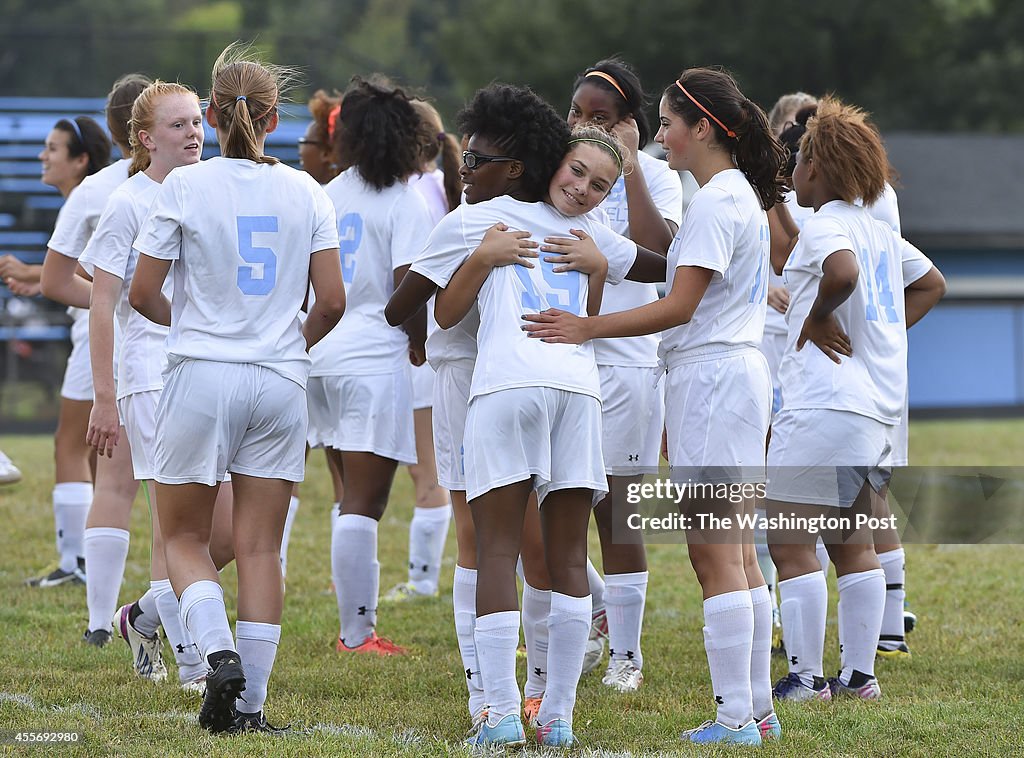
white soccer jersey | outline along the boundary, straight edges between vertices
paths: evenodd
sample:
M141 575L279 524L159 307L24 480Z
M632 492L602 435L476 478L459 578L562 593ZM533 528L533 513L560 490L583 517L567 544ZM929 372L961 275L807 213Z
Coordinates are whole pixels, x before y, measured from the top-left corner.
M549 344L528 337L522 328L522 313L558 308L585 316L589 277L576 272L553 273L554 264L542 262L539 258L532 269L516 265L494 268L485 281L477 298L480 313L479 352L471 388L471 397L513 387L545 386L588 394L600 399L599 381L592 345ZM587 216L565 216L546 203L525 203L506 196L469 206L462 206L444 218L431 235L424 257L448 263L446 269L433 281L445 287L462 261L479 246L488 228L499 221L514 229L529 231L532 239L542 244L546 236L571 236L568 229L581 228L591 236L608 261L607 282L619 283L635 262L637 245ZM422 266L422 257L415 266Z
M397 183L379 192L366 183L354 167L345 171L326 185L325 190L335 206L340 243L342 270L346 288L346 311L340 322L310 353L313 363L311 376L387 374L402 369L408 362L408 339L404 332L388 325L382 312L394 289L394 270L412 262L432 224L426 203L418 192L404 183Z
M791 298L787 320L789 327L786 351L780 369L784 406L788 410L815 408L851 411L891 425L900 423L907 382L907 337L904 310L904 270L918 278L932 266L918 249L894 233L884 222L877 221L864 209L837 199L824 205L805 224L799 240L783 273ZM853 355L836 364L810 342L797 353L795 346L805 320L817 295L824 261L831 253L847 249L854 252L861 272L854 292L833 314L850 339Z
M444 172L439 169L435 169L425 173L412 175L409 180L408 184L419 192L426 202L434 226L449 212L448 201L444 186Z
M48 248L70 258L78 259L84 251L111 194L119 186L128 178L129 159L123 159L85 178L77 188L71 193L59 212L53 233L48 243Z
M162 373L166 365L165 341L168 333L168 328L150 321L132 308L128 300L128 294L138 259L138 253L131 247L161 186L143 172L139 172L120 185L111 196L90 241L80 259L80 264L91 276L97 268L120 278L123 282L115 312L119 329L117 399L136 393L161 389L163 385ZM162 292L170 300L173 290L172 280L168 275L163 284Z
M765 320L769 262L769 234L767 214L761 207L758 196L739 169L729 169L718 173L695 193L688 207L681 227L672 243L668 256L668 287L671 291L679 266L694 266L713 270L714 275L690 322L664 332L659 354L668 366L686 357L746 346L757 349L762 341Z
M641 171L655 205L663 218L673 221L678 228L682 219L682 184L678 174L668 167L667 163L639 150L635 169ZM597 364L611 366L657 366L659 334L652 334L636 337L594 340ZM625 281L605 288L602 299L601 314L618 312L646 305L658 299L657 287L652 283ZM630 237L628 207L624 180L621 175L600 207L606 211L610 228L621 235Z
M901 227L897 196L893 187L887 181L881 196L873 204L865 206L873 218L883 222L895 231L897 235L901 235ZM863 200L859 199L854 202L858 206L864 206Z
M133 247L141 254L173 261L172 323L166 346L171 364L183 358L262 365L304 386L310 369L298 315L308 289L310 254L338 247L338 234L333 207L325 192L309 175L282 164L262 164L243 159L216 158L172 170L161 186Z

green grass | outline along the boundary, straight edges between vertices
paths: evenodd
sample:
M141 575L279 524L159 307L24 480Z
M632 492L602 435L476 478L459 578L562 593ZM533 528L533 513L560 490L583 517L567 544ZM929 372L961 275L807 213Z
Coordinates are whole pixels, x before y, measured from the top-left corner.
M81 730L84 741L73 747L24 749L32 754L105 755L363 755L404 756L466 754L460 743L467 725L465 690L454 636L450 595L455 533L450 535L440 598L381 610L378 631L415 651L407 658L369 660L333 652L338 623L329 570L329 480L321 457L313 453L291 544L283 637L266 709L273 722L309 727L309 732L281 740L263 737L217 738L200 731L193 721L199 704L170 684L153 686L132 677L128 652L119 642L98 651L79 642L87 620L83 588L26 589L21 580L50 563L54 556L50 491L52 484L52 440L46 437L0 437L0 445L26 474L22 483L0 489L0 631L0 730ZM1022 734L1024 659L1024 550L1019 546L940 547L908 546L908 588L920 626L910 637L914 658L904 663L879 662L878 670L886 698L880 703L851 702L780 708L785 739L762 750L765 755L863 756L868 755L1018 755L1024 753ZM713 712L703 646L700 593L682 546L650 546L651 577L644 636L646 682L640 692L627 698L605 691L596 672L581 681L575 727L585 745L577 754L736 754L734 750L686 751L677 740L678 731L698 724ZM1012 465L1024 460L1024 421L914 423L911 444L914 464ZM383 591L404 578L411 493L408 477L400 472L380 540ZM148 579L148 510L140 497L133 515L134 540L121 597L128 600L146 590ZM833 587L826 651L826 672L838 666ZM230 608L233 604L234 573L230 568L223 575ZM784 663L774 660L774 676L782 676Z

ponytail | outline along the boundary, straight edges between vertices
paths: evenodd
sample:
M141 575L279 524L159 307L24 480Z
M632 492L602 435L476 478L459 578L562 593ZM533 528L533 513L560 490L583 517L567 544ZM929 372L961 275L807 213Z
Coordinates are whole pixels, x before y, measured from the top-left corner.
M767 210L782 201L785 186L781 173L786 161L786 152L770 128L767 117L759 106L746 98L731 75L720 69L696 68L684 71L677 81L667 87L664 96L670 108L688 124L694 125L706 117L714 133L714 141L732 154L737 166L744 174L758 196L763 209Z
M423 165L435 161L440 157L440 167L443 174L443 185L449 212L461 204L462 184L461 176L459 172L461 164L461 146L454 136L444 131L444 127L439 113L428 101L414 98L411 103L420 120L418 135L421 145L421 158Z
M452 134L445 133L438 137L441 141L441 167L444 177L444 189L448 204L449 212L460 205L463 187L460 173L461 159L461 151L460 144Z
M282 92L295 77L291 70L260 62L251 54L249 46L237 42L227 46L213 66L210 102L216 112L218 129L226 136L220 150L225 157L246 159L258 163L277 164L279 159L261 154L258 139L263 136L277 110Z

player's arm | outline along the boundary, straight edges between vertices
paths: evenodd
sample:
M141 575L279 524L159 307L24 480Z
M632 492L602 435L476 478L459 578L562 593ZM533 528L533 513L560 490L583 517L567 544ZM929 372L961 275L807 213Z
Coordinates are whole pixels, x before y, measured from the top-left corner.
M529 239L529 232L523 231L510 232L505 224L498 223L488 229L480 244L459 268L445 288L438 291L435 301L435 319L441 328L448 329L458 324L470 311L484 282L494 267L509 265L521 265L528 268L534 268L529 258L535 258L539 255L532 249L538 245Z
M795 347L800 351L809 339L834 362L840 363L839 355L852 356L852 347L849 337L844 333L834 315L834 311L847 300L855 290L859 276L859 267L854 252L845 249L833 252L823 261L822 268L823 273L815 300L804 322Z
M48 249L43 263L40 281L43 295L64 305L86 309L90 306L91 284L76 274L78 263L76 259L65 256L51 249Z
M136 269L129 291L129 303L137 311L152 322L166 326L171 325L171 302L162 294L162 286L172 263L169 259L155 258L140 252Z
M94 391L94 402L90 415L86 441L101 455L112 457L114 448L118 444L121 425L116 405L116 391L113 370L114 346L114 314L123 283L122 279L97 267L94 272L89 313L89 342Z
M775 273L781 275L799 235L799 230L785 203L776 203L767 213L769 225L770 243L770 262Z
M524 314L523 318L528 322L523 328L530 336L547 342L581 344L591 339L638 336L662 331L690 322L715 272L710 269L694 266L679 266L676 271L673 286L664 298L640 307L620 312L583 318L555 309L536 314Z
M633 281L647 283L664 283L667 278L667 260L665 255L649 250L638 243L636 259L624 278Z
M396 327L401 325L415 314L417 310L422 310L437 289L437 285L425 276L408 269L406 273L397 285L384 310L385 318L390 326Z
M302 333L306 343L307 351L331 331L341 319L346 307L346 298L338 248L331 248L315 252L310 256L309 273L309 280L315 294L315 301L302 326Z
M946 281L937 267L933 266L927 273L906 287L904 291L906 324L908 329L914 325L930 311L946 293Z
M401 323L401 327L408 337L410 362L415 366L419 366L426 362L425 343L427 335L427 316L425 308L419 307ZM393 271L394 285L396 290L409 272L410 265L403 265Z
M623 179L628 209L629 237L638 244L658 253L666 254L678 228L676 223L663 217L652 196L645 177L639 166L637 155L639 148L639 131L634 118L628 116L615 124L612 130L622 141L627 150L632 170L623 171Z
M12 280L28 285L39 283L42 272L42 266L38 264L27 264L10 254L0 255L0 280L6 283Z

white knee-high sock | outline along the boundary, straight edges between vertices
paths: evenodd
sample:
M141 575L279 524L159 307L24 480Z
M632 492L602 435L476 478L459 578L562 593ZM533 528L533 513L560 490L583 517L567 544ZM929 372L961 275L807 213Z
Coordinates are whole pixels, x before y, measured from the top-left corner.
M446 505L435 508L415 508L409 531L409 580L419 594L432 595L438 591L440 568L451 517L451 505Z
M191 584L182 592L179 600L180 614L204 661L212 654L223 651L236 651L234 640L228 623L222 586L218 583L210 580L201 580Z
M551 607L548 624L549 633L547 688L537 720L543 725L554 719L565 719L571 726L576 698L576 690L582 670L585 651L591 625L592 601L590 595L580 598L551 592Z
M236 709L241 713L257 713L263 709L266 700L268 683L280 641L281 625L238 620L236 624L237 652L241 658L246 682L244 696L236 699Z
M55 485L52 494L55 523L56 546L60 559L60 568L67 573L76 569L78 557L84 557L84 535L88 513L93 497L93 485L88 482L64 482Z
M894 650L905 643L905 635L903 615L905 595L905 553L903 547L896 550L878 554L879 561L885 575L886 589L885 604L879 642L879 647L888 650Z
M332 566L340 619L340 630L339 639L349 648L357 647L367 640L373 633L376 622L380 566L377 560L377 544L378 522L369 517L353 514L343 514L337 519L332 537Z
M206 664L196 643L184 624L180 606L168 579L152 581L151 585L156 596L156 603L161 623L168 641L172 648L178 669L180 683L188 683L204 677L206 673Z
M85 530L84 545L87 578L87 601L89 613L89 630L108 629L117 606L119 590L121 586L130 540L129 532L122 529L107 527L93 527Z
M549 642L548 620L551 608L552 594L551 590L538 590L524 581L522 601L522 622L527 654L527 678L524 690L524 697L529 698L543 697L546 689Z
M151 581L149 589L136 601L135 605L138 610L137 615L131 621L132 626L144 636L151 637L155 635L160 625L160 619L156 601L156 593L153 586L155 582Z
M469 695L468 707L471 717L475 717L485 706L483 683L476 648L474 635L476 620L476 599L477 571L456 565L453 586L453 601L455 628Z
M805 686L813 687L815 677L823 677L822 663L828 598L827 584L824 574L818 570L810 573L779 582L780 604L786 653L790 672L798 675Z
M752 698L750 678L752 641L754 622L751 595L747 589L713 596L704 601L704 633L705 645L717 709L716 721L732 729L737 729L752 721Z
M753 717L759 721L774 711L772 700L771 663L772 616L771 599L767 586L762 586L750 590L754 620L751 655L750 680L752 697Z
M643 667L643 659L640 642L648 579L648 571L622 574L606 574L605 579L605 597L609 635L610 658L614 660L631 660L638 669Z
M590 592L592 599L592 613L596 615L606 610L604 597L605 589L605 581L588 556L587 563L587 575Z
M849 684L851 676L855 670L869 676L874 676L874 664L885 602L885 575L881 568L841 576L837 581L839 600L838 612L841 664L840 681L844 684Z
M822 573L827 577L830 563L830 558L826 547L821 539L819 538L816 544L815 550L817 559L821 566Z
M503 717L512 714L519 714L522 701L515 673L515 653L519 638L520 616L519 611L502 611L477 617L475 632L476 648L482 674L486 701L489 707L488 724L495 727Z
M287 572L287 558L289 541L292 528L299 505L300 501L298 497L292 496L290 499L283 534L280 553L280 560L282 573L282 577L285 577Z

